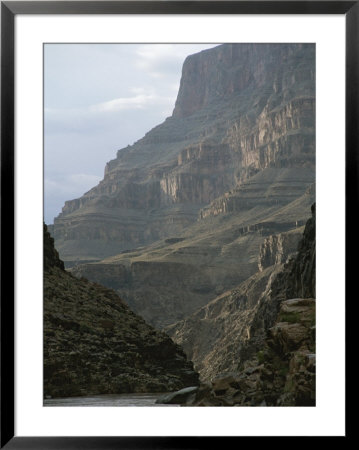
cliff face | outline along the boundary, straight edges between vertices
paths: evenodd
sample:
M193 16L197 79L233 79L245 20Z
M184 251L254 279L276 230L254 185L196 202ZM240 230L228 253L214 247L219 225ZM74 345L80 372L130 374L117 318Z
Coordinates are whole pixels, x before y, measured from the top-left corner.
M278 290L285 290L286 297L311 297L315 298L316 294L316 273L315 269L316 253L316 242L315 238L316 234L316 227L315 204L313 204L311 209L312 217L307 221L302 239L299 244L297 258L291 261L282 276L282 280L278 280Z
M261 351L268 331L276 321L280 306L283 301L295 298L315 298L315 212L313 206L313 216L307 223L299 243L294 257L283 265L281 259L286 260L292 252L292 248L288 246L286 255L282 248L275 259L276 264L264 268L242 283L236 288L220 296L209 303L184 320L166 328L166 332L178 343L182 346L200 374L202 380L207 381L213 379L222 373L235 372L255 358L258 351ZM292 235L292 232L269 237L266 242L270 241L287 240L284 236Z
M160 392L173 390L198 384L198 374L194 372L192 363L187 360L182 350L165 334L155 330L142 319L131 311L115 292L97 284L75 278L63 270L63 264L59 259L51 238L45 226L44 241L44 396L60 397L131 392Z
M193 361L202 381L209 381L224 373L229 373L237 371L241 360L240 353L243 343L247 342L251 335L251 324L255 316L260 298L268 293L273 269L269 268L254 275L234 289L216 298L183 320L170 326L165 329L175 342L179 343L189 358Z
M271 89L274 93L281 91L286 92L298 83L312 79L314 74L313 67L303 65L295 67L295 71L289 73L284 70L278 70L278 62L282 63L285 68L288 62L293 63L298 56L300 51L307 51L310 46L303 44L286 45L278 44L243 44L237 45L224 45L190 56L185 60L179 92L173 115L177 117L187 117L224 98L228 98L249 89L255 89L259 91L268 86L268 78L271 77Z
M271 263L271 259L284 263L289 254L293 251L306 219L315 195L309 192L294 201L282 207L275 205L270 208L255 207L242 213L233 213L211 217L199 221L184 230L179 236L165 239L131 252L125 252L96 263L78 265L70 270L77 278L82 276L115 289L133 310L154 326L161 328L182 320L223 293L234 288L257 272L259 264L264 267ZM261 254L259 259L258 252L261 247Z
M303 226L286 233L281 233L276 235L272 235L265 239L259 249L258 266L259 271L262 271L266 268L275 265L284 264L289 256L297 251L298 244L302 236L303 230Z
M286 242L264 242L271 236L300 228L309 217L309 207L315 200L315 47L308 44L226 44L189 57L184 63L181 84L173 115L133 145L119 151L116 159L107 163L104 179L81 198L67 202L53 227L56 243L67 266L73 266L73 274L93 280L116 290L132 309L155 327L164 327L183 319L228 290L233 289L258 271L258 248L262 245L263 268L272 262L271 248L279 256L280 247L294 245L295 238L288 237Z
M207 406L231 406L235 405L248 406L315 406L315 228L315 206L311 209L313 216L307 223L295 257L284 265L271 266L261 271L242 284L238 288L215 300L184 321L166 329L172 337L183 346L186 352L194 361L204 383L199 389L183 400L186 405Z
M150 244L158 240L181 235L186 227L195 224L199 218L252 209L260 197L261 208L279 208L300 197L314 180L315 158L314 120L315 110L315 47L310 44L226 44L188 57L184 64L180 88L173 115L133 145L119 151L115 159L106 165L104 180L79 199L68 201L54 223L54 232L56 243L62 257L68 265L84 261L97 260L127 250Z
M289 300L283 302L275 325L268 330L268 335L263 343L262 350L258 352L256 362L242 370L215 378L209 383L203 383L197 388L193 387L189 395L180 396L173 394L171 403L183 404L185 406L315 406L316 402L315 380L316 376L315 329L315 299L302 299L298 298Z

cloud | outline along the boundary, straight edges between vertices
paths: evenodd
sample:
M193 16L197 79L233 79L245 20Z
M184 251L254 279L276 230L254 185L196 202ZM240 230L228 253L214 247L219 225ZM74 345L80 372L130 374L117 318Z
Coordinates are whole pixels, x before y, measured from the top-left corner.
M123 98L119 98L109 101L101 103L97 105L93 105L90 109L91 112L99 113L100 112L108 112L121 110L140 109L144 109L144 108L162 104L165 103L173 102L173 98L167 97L160 97L153 94L146 94L142 93L133 97Z
M82 195L100 182L102 177L96 175L81 173L75 173L77 174L61 175L55 178L45 178L44 182L44 186L47 194L54 194L58 195L63 194L70 195L76 195L72 198Z
M182 64L186 56L214 46L213 44L46 44L44 52L44 97L45 109L44 118L45 134L44 145L45 167L45 219L49 224L60 211L65 201L78 197L98 183L102 177L106 162L114 158L118 150L140 139L151 129L162 122L172 114L179 86Z
M120 122L124 115L137 110L147 110L156 115L156 111L166 112L166 115L170 115L174 107L176 96L159 96L152 92L142 93L129 97L116 98L111 100L84 107L76 108L63 108L59 109L49 108L45 108L45 133L48 134L61 132L64 133L69 132L78 133L105 130L116 125L116 121ZM144 88L138 88L139 91Z

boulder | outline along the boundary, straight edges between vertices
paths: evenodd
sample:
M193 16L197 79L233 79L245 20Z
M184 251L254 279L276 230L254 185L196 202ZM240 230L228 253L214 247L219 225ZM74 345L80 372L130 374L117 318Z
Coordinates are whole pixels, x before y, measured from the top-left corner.
M161 404L180 404L184 403L198 390L198 386L193 386L191 387L187 387L175 392L161 396L156 400L156 403Z

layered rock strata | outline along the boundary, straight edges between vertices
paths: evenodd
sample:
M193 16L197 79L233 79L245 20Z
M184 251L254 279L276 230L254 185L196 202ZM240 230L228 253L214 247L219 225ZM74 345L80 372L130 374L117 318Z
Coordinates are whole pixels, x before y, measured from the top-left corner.
M262 349L257 355L257 363L250 366L238 372L229 373L225 376L219 376L207 383L203 383L198 387L187 388L167 396L160 397L158 402L164 403L181 404L185 406L316 406L315 385L316 361L315 348L315 299L303 299L299 298L283 301L276 323L270 328Z
M185 318L223 293L234 288L257 272L258 264L265 265L270 263L269 258L275 258L283 263L295 247L295 242L302 230L311 204L314 200L314 193L311 189L302 196L285 206L274 205L270 208L255 207L243 214L236 213L211 217L200 221L183 231L180 237L168 238L132 252L125 252L97 263L78 265L71 270L76 277L83 276L116 290L133 310L154 326L162 328ZM269 239L276 240L277 244L272 246L265 244ZM263 253L258 261L258 251L261 246ZM279 237L269 237L281 232Z
M263 350L268 330L272 327L278 318L279 307L283 301L295 298L315 298L315 206L312 210L313 217L307 221L302 238L298 246L298 253L285 264L272 265L260 271L231 291L215 299L185 320L166 328L169 335L184 348L187 355L191 358L200 374L202 380L209 381L217 377L222 373L235 372L256 360L258 352Z
M239 290L226 299L220 298L213 302L194 316L168 330L180 342L187 347L187 352L193 354L202 377L206 382L178 402L186 405L209 406L315 406L315 326L315 205L312 209L313 216L307 223L295 257L282 267L278 265L274 271L273 266L263 270L255 277L240 286ZM264 280L265 290L260 294L260 279ZM208 347L202 343L214 336ZM197 349L201 342L202 352ZM272 271L271 275L266 275L267 271ZM231 325L226 328L228 321ZM231 316L235 318L231 323Z
M167 335L152 328L140 317L133 313L123 301L113 291L84 279L80 280L63 270L63 264L59 259L45 225L44 236L44 396L61 397L134 392L164 392L198 384L198 375L193 369L192 363L187 360L181 348L172 341Z
M298 245L303 233L304 228L300 227L289 232L272 235L265 239L259 249L258 266L259 271L262 271L266 268L271 266L285 263L288 258L297 251Z
M284 206L303 194L308 186L314 181L315 157L315 46L310 44L225 44L189 57L184 62L180 88L172 116L133 145L118 151L116 159L107 163L104 179L95 187L78 199L68 201L54 223L54 234L61 256L68 266L81 262L99 260L122 251L149 245L155 241L182 235L184 229L201 218L233 212L242 213L256 207L268 208Z

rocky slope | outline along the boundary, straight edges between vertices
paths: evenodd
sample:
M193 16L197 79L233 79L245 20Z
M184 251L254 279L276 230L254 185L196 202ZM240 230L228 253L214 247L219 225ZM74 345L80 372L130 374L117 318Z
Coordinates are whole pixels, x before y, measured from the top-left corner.
M254 208L267 210L267 219L274 210L278 210L301 196L314 181L315 171L315 46L310 44L226 44L188 57L184 63L179 93L172 116L133 145L119 151L116 158L107 164L104 179L96 186L79 199L68 201L54 223L54 237L62 258L68 266L80 262L97 260L168 238L181 237L187 226L195 224L197 220L232 212L244 214ZM206 221L205 227L210 227L211 221Z
M315 350L315 299L303 299L299 298L284 301L281 306L277 321L268 331L268 335L263 344L262 350L258 352L256 362L239 371L220 376L207 383L203 383L198 387L186 388L158 399L158 403L166 403L181 404L185 406L316 406L315 387L316 359Z
M198 374L194 372L192 363L187 360L182 350L167 335L152 328L141 318L132 312L122 300L113 291L84 279L80 280L63 270L63 264L53 246L53 241L45 225L44 234L44 396L59 397L132 392L164 392L198 384Z
M223 373L237 371L241 360L241 349L250 337L250 329L258 308L259 299L268 292L273 268L269 268L259 273L254 275L239 285L239 287L221 295L182 321L165 328L166 332L182 347L189 358L193 361L202 381L209 381Z
M165 239L132 252L125 252L97 263L78 265L71 270L76 277L82 276L115 289L134 311L144 317L146 321L157 327L164 327L183 319L228 290L233 289L258 271L258 249L263 246L262 265L269 264L270 250L281 263L295 247L296 240L309 213L310 205L314 200L314 190L310 189L304 195L283 207L274 206L269 209L264 209L259 206L240 214L236 213L220 215L202 220L184 230L180 236ZM276 233L281 232L277 243L271 247L264 244ZM285 252L280 257L280 250Z
M213 301L187 320L168 329L169 333L186 348L186 352L192 356L205 383L179 399L172 395L171 402L200 406L231 406L235 405L248 406L315 406L315 225L315 210L313 205L312 211L313 215L306 225L303 236L299 244L297 255L283 266L269 267L259 272L236 290Z
M202 380L207 381L212 379L224 372L231 372L237 370L239 365L251 358L257 349L262 344L261 337L254 341L254 335L260 334L258 329L254 330L254 324L272 320L277 311L275 307L267 308L266 315L260 316L261 306L268 303L273 307L271 299L273 289L277 292L278 281L282 275L283 265L291 254L297 251L298 244L303 234L303 226L297 230L270 236L265 239L259 250L258 265L259 271L243 282L237 287L216 298L188 317L184 320L166 328L166 332L178 343L182 346L188 356L194 363L196 368L200 373Z

